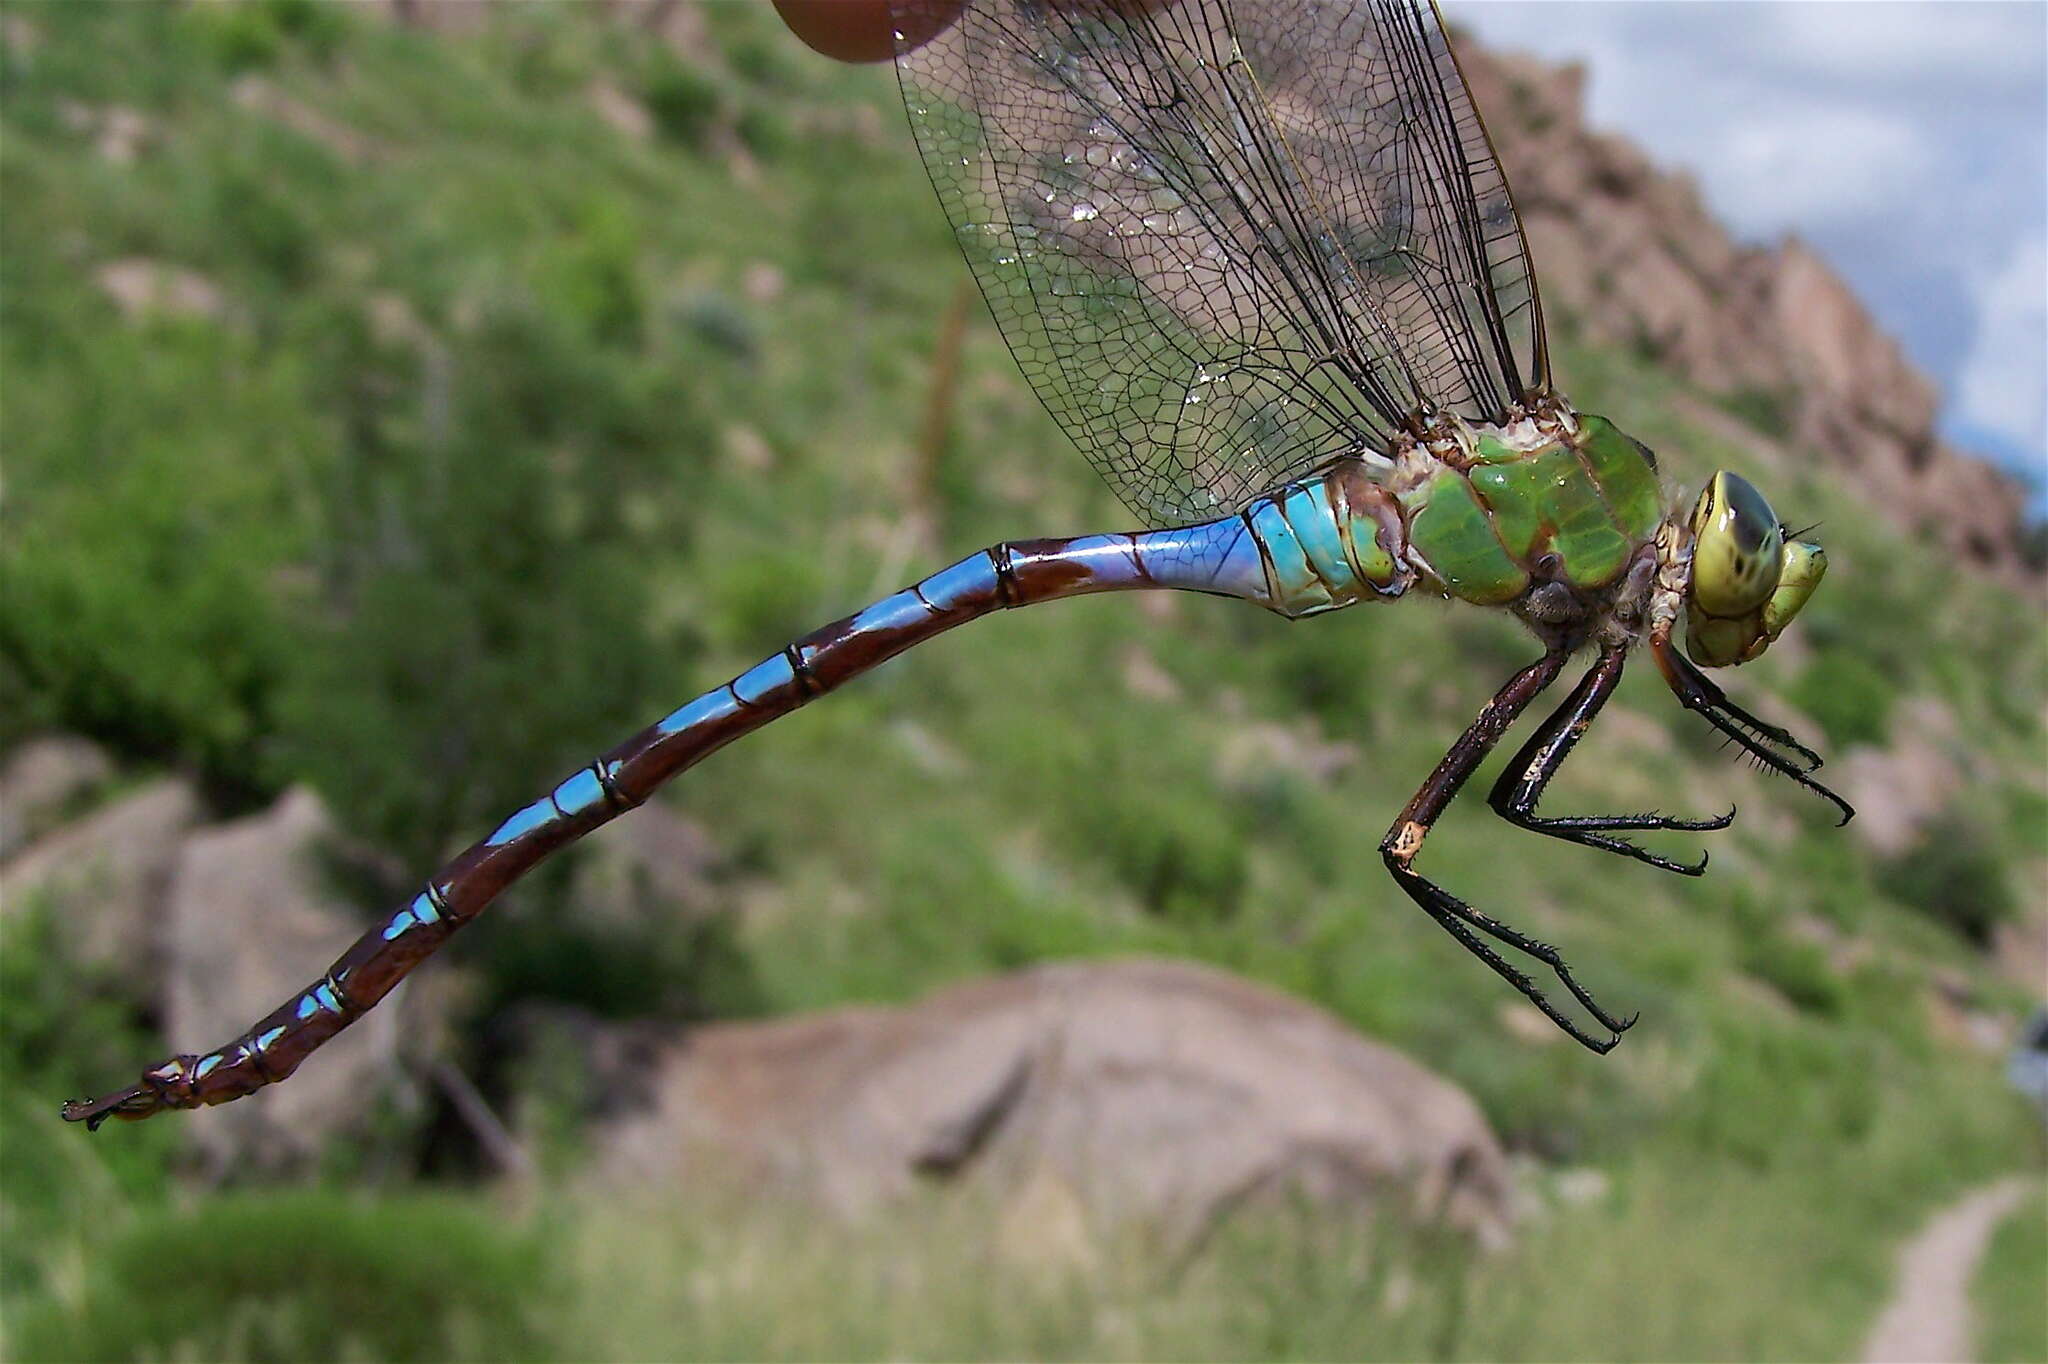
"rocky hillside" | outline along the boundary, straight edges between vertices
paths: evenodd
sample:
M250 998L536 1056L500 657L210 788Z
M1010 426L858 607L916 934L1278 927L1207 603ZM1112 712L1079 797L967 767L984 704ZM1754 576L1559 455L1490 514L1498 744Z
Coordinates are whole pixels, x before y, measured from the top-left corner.
M1965 559L2014 581L2039 577L2023 558L2026 494L2014 478L1935 435L1940 394L1830 267L1795 236L1767 248L1741 244L1713 217L1690 176L1660 167L1628 139L1589 128L1584 118L1584 67L1551 65L1527 55L1491 53L1465 45L1466 69L1516 188L1554 327L1562 327L1593 343L1633 347L1720 399L1772 440L1817 450L1849 471L1877 504L1915 530L1924 529Z

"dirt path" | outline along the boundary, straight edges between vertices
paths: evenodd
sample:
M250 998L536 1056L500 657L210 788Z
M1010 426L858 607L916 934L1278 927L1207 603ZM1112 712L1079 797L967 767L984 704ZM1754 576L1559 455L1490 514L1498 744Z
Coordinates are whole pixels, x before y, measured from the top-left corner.
M1893 1296L1868 1336L1861 1356L1865 1364L1964 1364L1969 1359L1973 1324L1969 1293L1971 1281L1994 1230L2025 1196L2031 1184L2025 1177L2012 1177L1976 1190L1937 1213L1924 1228L1901 1248Z

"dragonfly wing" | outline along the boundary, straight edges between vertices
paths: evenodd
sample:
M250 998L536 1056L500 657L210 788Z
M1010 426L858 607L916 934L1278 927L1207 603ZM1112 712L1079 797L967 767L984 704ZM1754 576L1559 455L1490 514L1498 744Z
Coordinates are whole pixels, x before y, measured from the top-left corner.
M1132 510L1160 526L1212 517L1340 454L1369 455L1420 414L1444 411L1489 421L1546 384L1539 308L1522 235L1503 177L1431 5L1387 0L974 0L936 37L896 58L907 109L934 184L1013 354L1048 408ZM898 29L927 33L959 0L898 0Z

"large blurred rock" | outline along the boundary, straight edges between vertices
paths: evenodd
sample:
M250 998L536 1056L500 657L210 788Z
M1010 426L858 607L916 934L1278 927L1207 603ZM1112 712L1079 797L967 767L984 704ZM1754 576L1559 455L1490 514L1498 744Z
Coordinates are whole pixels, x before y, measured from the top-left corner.
M187 839L176 865L167 917L167 974L165 1032L173 1050L201 1052L226 1043L320 974L368 926L352 907L329 890L321 859L333 844L333 826L317 795L296 787L262 814L212 827ZM285 1168L310 1160L329 1137L355 1131L400 1080L399 1042L412 1027L413 1002L400 990L309 1059L287 1082L235 1103L188 1114L182 1119L197 1147L214 1171Z
M141 258L124 258L103 263L95 272L96 281L126 319L135 323L157 314L178 317L217 320L223 316L227 308L223 292L211 279L187 268Z
M1241 1203L1297 1192L1322 1205L1437 1217L1496 1242L1509 1227L1509 1176L1498 1145L1470 1097L1394 1050L1361 1037L1315 1007L1215 970L1179 962L1136 960L1049 966L961 985L904 1008L847 1008L782 1021L702 1027L671 1047L651 1078L656 1108L607 1126L598 1138L600 1171L636 1187L721 1181L797 1192L841 1213L855 1213L934 1177L951 1177L996 1198L1005 1234L1048 1220L1063 1253L1133 1226L1185 1247Z
M1969 736L1963 735L1952 711L1933 697L1910 697L1898 706L1884 748L1861 746L1851 749L1843 760L1840 789L1859 814L1851 833L1870 850L1884 857L1898 857L1920 842L1928 829L1973 781L1981 779L1982 758L1971 753Z
M718 850L702 826L658 800L637 810L632 818L616 820L585 839L571 894L581 920L615 929L672 923L708 912L713 902L710 877L718 859Z
M89 741L75 736L59 735L31 739L14 750L0 767L0 859L8 858L53 824L76 798L112 777L112 765L104 751Z
M2031 992L2043 1002L2048 1002L2048 906L2039 898L2044 879L2042 863L2037 860L2027 865L2022 872L2023 883L2031 888L2034 897L2010 919L1994 927L1992 947L1996 967L2007 980Z
M203 813L199 797L183 779L167 778L150 783L44 836L0 867L0 913L12 916L42 905L53 915L59 945L72 960L104 968L116 978L133 981L135 1002L154 1005L161 997L159 967L164 951L165 898L183 837Z

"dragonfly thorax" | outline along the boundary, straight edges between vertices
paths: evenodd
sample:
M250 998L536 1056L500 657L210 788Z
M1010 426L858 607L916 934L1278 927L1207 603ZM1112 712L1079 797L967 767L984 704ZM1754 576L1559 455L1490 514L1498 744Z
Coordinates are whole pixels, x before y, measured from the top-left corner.
M1561 400L1547 399L1515 412L1500 424L1438 423L1396 455L1388 487L1404 509L1407 559L1423 581L1444 595L1481 605L1513 606L1533 623L1596 615L1640 563L1651 562L1650 547L1664 512L1653 456L1602 417L1575 412Z

